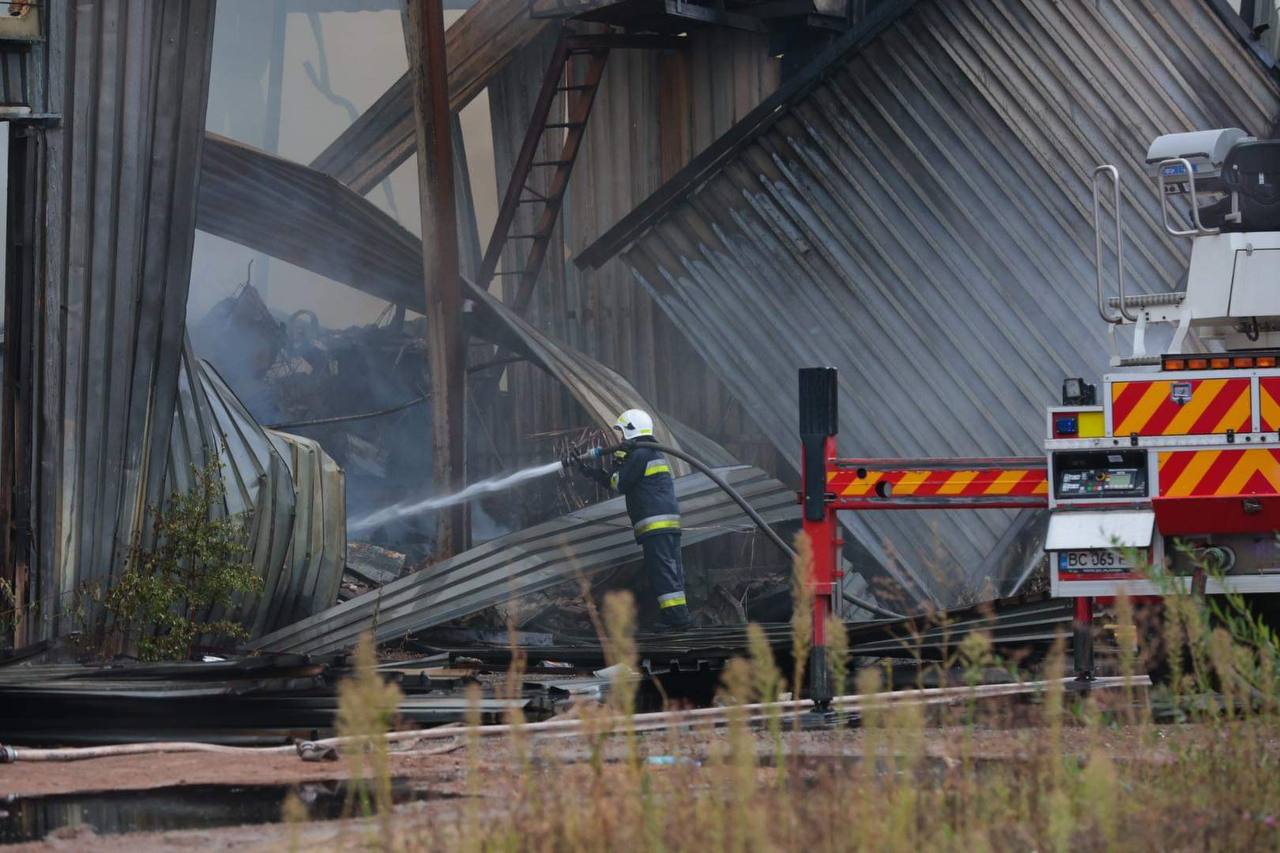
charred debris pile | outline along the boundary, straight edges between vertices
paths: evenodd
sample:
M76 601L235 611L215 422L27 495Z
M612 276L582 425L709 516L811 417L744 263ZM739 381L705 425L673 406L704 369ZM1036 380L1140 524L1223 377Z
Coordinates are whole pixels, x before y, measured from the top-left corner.
M339 329L324 328L312 311L274 314L253 284L247 282L191 326L192 345L234 389L254 418L271 429L301 434L319 442L346 472L347 519L424 494L430 487L432 475L424 319L389 308L376 323ZM717 542L693 543L687 556L703 624L739 623L748 619L785 619L789 603L787 563L767 549L758 549L755 534L734 519ZM351 533L337 602L348 601L433 564L436 527L434 513L422 513ZM566 477L539 480L471 504L473 541L482 543L595 503L607 496L585 481ZM588 605L576 578L464 618L461 627L499 631L511 622L524 629L582 635L593 631ZM483 473L508 467L501 448L484 441L484 424L476 428L472 465ZM527 443L553 458L565 443L591 431L586 426L567 429L559 436L527 436ZM621 566L592 579L596 597L611 588L630 587L636 580L634 566Z
M345 653L311 655L268 653L233 660L208 655L201 661L146 664L124 660L95 663L44 663L46 646L29 650L27 660L0 660L0 728L6 745L83 745L169 741L195 741L241 745L296 744L332 735L338 684L353 673L353 658ZM464 721L475 699L467 696L469 684L480 685L478 705L483 723L502 722L513 709L532 722L567 713L580 703L601 703L618 684L618 673L607 669L605 645L596 637L480 629L450 628L384 645L379 675L399 686L404 696L398 708L399 722L408 729ZM920 686L922 664L931 668L925 685L933 685L969 635L980 631L996 655L1032 664L1021 656L1044 653L1059 636L1070 636L1071 604L1037 595L906 619L846 623L851 661L885 660L897 687ZM667 703L702 705L712 701L726 663L747 644L744 625L695 628L679 634L641 632L636 636L638 709L659 710ZM789 667L792 637L789 623L777 622L761 626L778 662ZM992 671L987 677L1005 681L1009 674ZM86 723L86 709L92 709L93 725Z

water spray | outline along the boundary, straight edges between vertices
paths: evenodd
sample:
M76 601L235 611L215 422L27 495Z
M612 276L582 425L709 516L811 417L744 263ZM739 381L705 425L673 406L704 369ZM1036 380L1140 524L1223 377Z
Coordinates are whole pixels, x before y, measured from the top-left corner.
M348 529L357 531L371 528L406 517L420 514L424 512L443 508L468 501L480 495L509 489L521 483L560 471L563 462L555 461L477 482L454 494L400 503L381 509L349 522Z
M583 450L571 445L559 460L475 483L454 494L398 504L371 513L348 524L350 530L363 530L406 517L468 501L479 495L509 489L521 483L564 470L572 470L591 465L598 465L607 457L618 451L630 451L637 445L633 440L609 446L598 446ZM647 447L683 460L704 475L735 502L769 540L791 559L796 559L796 553L741 495L711 468L678 448L655 443L646 443ZM901 615L861 598L845 592L844 597L852 603L875 614L889 618L901 618Z

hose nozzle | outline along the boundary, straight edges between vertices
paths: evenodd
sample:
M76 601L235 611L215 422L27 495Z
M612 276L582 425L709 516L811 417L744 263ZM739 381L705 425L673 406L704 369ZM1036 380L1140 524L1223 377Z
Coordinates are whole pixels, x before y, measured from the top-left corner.
M593 447L581 452L577 447L571 446L561 460L562 466L567 469L599 461L605 457L612 454L616 451L634 449L635 441L624 441L616 444L604 447Z
M585 451L581 452L575 447L571 447L561 460L562 466L566 469L571 469L600 459L602 454L601 448L592 448Z

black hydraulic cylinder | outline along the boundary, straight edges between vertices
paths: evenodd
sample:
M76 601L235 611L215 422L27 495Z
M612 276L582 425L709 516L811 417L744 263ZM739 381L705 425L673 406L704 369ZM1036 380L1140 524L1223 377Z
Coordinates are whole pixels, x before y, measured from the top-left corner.
M826 462L824 455L827 438L838 434L838 371L833 367L816 367L799 369L799 430L802 442L804 487L803 508L805 518L811 521L821 521L825 516Z
M822 646L816 646L810 650L809 661L809 684L810 698L819 707L828 705L834 696L827 659L827 649ZM843 684L835 686L843 689Z

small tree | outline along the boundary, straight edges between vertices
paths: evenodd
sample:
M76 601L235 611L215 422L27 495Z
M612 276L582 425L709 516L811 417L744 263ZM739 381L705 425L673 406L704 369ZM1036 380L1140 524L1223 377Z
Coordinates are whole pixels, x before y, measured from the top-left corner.
M205 636L234 640L247 638L245 626L231 619L206 620L212 607L233 607L238 595L261 591L262 581L250 563L246 532L241 518L215 515L225 493L219 458L212 459L202 469L192 465L193 484L186 493L174 493L162 509L154 509L151 542L145 547L140 536L130 548L128 566L104 597L109 629L121 649L135 645L142 660L182 659L190 656L197 638Z

